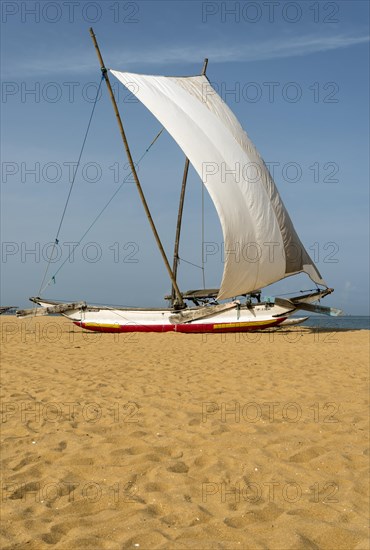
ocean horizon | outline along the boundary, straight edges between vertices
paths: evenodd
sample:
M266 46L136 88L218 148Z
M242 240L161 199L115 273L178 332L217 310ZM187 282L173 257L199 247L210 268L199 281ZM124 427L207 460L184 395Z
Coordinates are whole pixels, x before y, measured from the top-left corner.
M337 317L331 317L324 315L314 315L316 316L311 316L303 323L299 326L324 329L341 330L370 330L370 316L350 315L345 315ZM293 317L301 317L305 314L304 310L301 314L294 315Z

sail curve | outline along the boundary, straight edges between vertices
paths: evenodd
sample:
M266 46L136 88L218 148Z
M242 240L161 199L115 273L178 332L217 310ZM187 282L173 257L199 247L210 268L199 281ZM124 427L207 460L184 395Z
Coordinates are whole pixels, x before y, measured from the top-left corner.
M315 283L327 286L299 238L267 167L233 113L212 87L205 76L185 77L152 76L109 70L113 75L133 93L152 113L168 131L184 152L201 178L213 201L221 223L224 241L224 272L217 299L226 299L264 287L288 276L305 271Z

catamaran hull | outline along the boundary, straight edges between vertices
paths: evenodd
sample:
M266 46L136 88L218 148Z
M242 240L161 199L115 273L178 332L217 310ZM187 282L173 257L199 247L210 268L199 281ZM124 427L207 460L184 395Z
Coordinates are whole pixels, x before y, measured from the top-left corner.
M109 326L102 324L85 323L75 321L74 324L82 328L98 332L112 333L143 332L147 333L149 332L162 333L166 332L189 333L237 333L254 331L274 327L285 321L286 317L262 322L257 321L229 323L204 323L164 324L160 325L150 324L146 325L132 324Z
M162 333L167 332L190 333L237 333L255 331L302 322L307 318L289 319L292 315L301 309L333 315L338 315L339 311L334 308L326 308L312 303L331 293L333 289L325 289L298 296L289 300L276 298L274 303L266 302L253 303L247 302L243 304L237 301L214 305L206 305L191 307L178 311L173 309L151 308L116 308L105 306L91 306L83 302L66 302L47 301L41 298L30 298L33 302L43 307L39 309L17 311L18 316L53 314L58 313L70 319L73 323L81 328L97 332L115 333L128 332L149 332Z
M69 310L62 314L81 328L93 331L109 333L132 332L153 332L160 333L169 332L192 333L211 333L244 332L259 330L276 326L286 320L288 315L287 308L271 304L267 305L263 304L248 307L244 306L232 306L225 311L215 314L210 311L208 316L207 306L185 309L195 316L200 315L202 318L186 322L173 322L174 311L170 309L131 309L121 308L117 309L90 307ZM46 308L56 303L40 301L36 303Z

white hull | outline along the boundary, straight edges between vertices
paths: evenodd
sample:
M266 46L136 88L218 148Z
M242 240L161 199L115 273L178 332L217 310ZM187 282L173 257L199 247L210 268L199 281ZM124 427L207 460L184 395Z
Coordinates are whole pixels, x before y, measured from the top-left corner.
M281 325L293 325L303 321L307 318L293 319L288 318L299 310L319 311L331 315L337 315L339 311L332 308L325 308L312 304L333 290L325 289L312 292L308 294L295 297L290 300L276 298L274 303L267 302L253 303L249 300L245 303L231 302L225 304L188 307L179 311L172 308L131 308L88 305L84 302L77 302L67 303L45 300L41 298L30 298L33 303L43 306L39 309L17 311L17 316L42 315L60 313L82 328L100 332L172 332L205 333L242 332L260 330Z
M215 315L185 323L172 323L170 318L173 314L173 310L106 310L82 312L81 320L77 323L84 328L92 330L126 332L136 331L149 332L165 332L169 331L180 332L241 332L266 328L277 325L286 320L283 309L279 307L266 308L261 306L252 309L242 308L234 308ZM202 306L202 310L208 306ZM67 315L72 318L71 314Z
M244 305L236 306L217 314L212 314L212 306L205 306L186 308L188 312L200 313L204 317L192 321L175 323L170 319L174 314L173 309L109 308L89 307L72 310L62 313L77 325L85 329L102 332L178 332L203 333L242 332L254 330L259 330L276 326L283 322L294 311L288 312L287 308L272 304L254 304L248 307ZM40 301L39 305L46 307L54 306L55 302ZM208 316L207 309L211 310Z
M307 317L303 317L301 318L293 318L287 319L280 324L281 327L292 326L298 325L303 323L304 322L309 318Z

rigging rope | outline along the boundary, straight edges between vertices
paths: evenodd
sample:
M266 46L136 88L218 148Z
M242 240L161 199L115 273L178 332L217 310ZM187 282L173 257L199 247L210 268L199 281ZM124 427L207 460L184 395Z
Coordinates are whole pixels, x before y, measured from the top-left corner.
M100 91L102 82L104 79L104 75L102 75L99 85L97 89L97 93L94 101L90 117L85 134L80 152L77 163L67 197L55 239L53 245L52 251L47 264L45 271L44 276L41 283L38 295L40 295L43 289L43 285L45 281L53 256L56 245L58 245L59 241L59 236L64 219L66 211L70 198L75 181L76 176L80 163L83 152L92 120Z
M314 291L320 290L318 286L315 287L317 288L302 290L289 292L287 293L280 293L277 295L273 295L273 297L277 297L286 296L290 295L295 294L298 292L303 293L312 292L316 292Z
M180 262L184 262L195 267L199 268L199 269L203 270L203 267L193 263L184 259L179 256L178 255L178 260L179 258Z
M98 220L121 189L131 175L133 171L130 171L123 180L122 182L104 206L83 234L77 243L72 249L67 257L54 274L40 291L40 295L52 282L55 282L56 275L57 275L65 264L70 258L74 253L75 249L79 246L85 237ZM160 136L164 130L164 126L160 131L155 137L147 148L135 164L137 166L139 166L141 162L146 155L157 140ZM43 281L44 283L45 276Z

